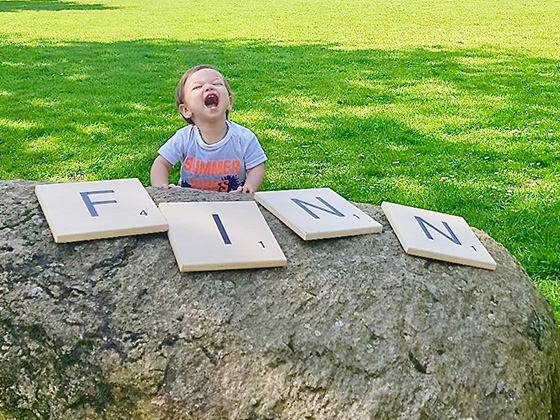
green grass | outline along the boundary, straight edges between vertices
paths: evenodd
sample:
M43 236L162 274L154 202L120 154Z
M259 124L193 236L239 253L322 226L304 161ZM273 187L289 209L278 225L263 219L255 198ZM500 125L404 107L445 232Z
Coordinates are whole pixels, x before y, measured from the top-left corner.
M231 119L252 128L269 156L264 190L329 186L351 201L378 204L385 200L459 215L503 244L516 256L560 316L560 1L405 0L397 1L286 0L200 1L158 0L97 2L44 0L30 1L0 0L0 178L63 181L139 177L147 186L149 169L158 147L184 123L172 105L174 86L185 69L197 63L211 63L224 72L236 94Z

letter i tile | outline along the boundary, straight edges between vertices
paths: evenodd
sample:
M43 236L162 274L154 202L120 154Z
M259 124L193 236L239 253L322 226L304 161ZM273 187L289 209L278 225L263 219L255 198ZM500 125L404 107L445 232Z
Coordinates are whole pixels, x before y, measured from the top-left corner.
M286 258L255 202L198 202L176 203L159 203L159 209L169 223L168 236L179 267L180 272L204 271L233 269L279 267L286 265Z

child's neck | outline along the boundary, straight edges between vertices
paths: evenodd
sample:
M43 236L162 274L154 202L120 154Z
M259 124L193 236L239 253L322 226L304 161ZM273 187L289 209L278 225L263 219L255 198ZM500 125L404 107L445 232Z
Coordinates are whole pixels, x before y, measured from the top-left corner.
M203 141L208 144L214 144L218 142L223 139L226 135L228 130L227 124L225 120L218 123L214 122L210 123L200 122L196 124L198 128Z

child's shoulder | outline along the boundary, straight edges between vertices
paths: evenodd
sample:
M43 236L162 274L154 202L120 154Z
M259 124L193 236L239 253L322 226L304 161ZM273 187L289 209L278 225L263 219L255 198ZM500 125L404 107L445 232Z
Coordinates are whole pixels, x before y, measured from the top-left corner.
M183 143L191 141L192 141L194 132L193 129L196 126L192 125L187 125L177 130L169 140L169 142L174 143L178 143L176 142Z
M194 127L195 129L195 125L191 124L189 124L177 130L175 134L177 135L190 137L189 136L192 134Z
M231 121L227 121L229 126L228 128L232 133L233 134L237 135L242 138L246 138L255 137L255 134L249 129L237 123Z

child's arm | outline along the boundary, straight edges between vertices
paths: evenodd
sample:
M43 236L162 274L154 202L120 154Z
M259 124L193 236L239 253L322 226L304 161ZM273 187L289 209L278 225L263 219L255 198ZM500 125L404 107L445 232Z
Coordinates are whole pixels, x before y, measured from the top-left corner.
M168 184L168 176L172 166L166 159L159 155L154 161L152 165L150 173L150 177L151 185L155 187L166 188L172 188L176 186Z
M262 163L248 170L245 182L243 186L238 188L237 191L248 193L253 193L258 191L263 181L264 175L264 163Z

